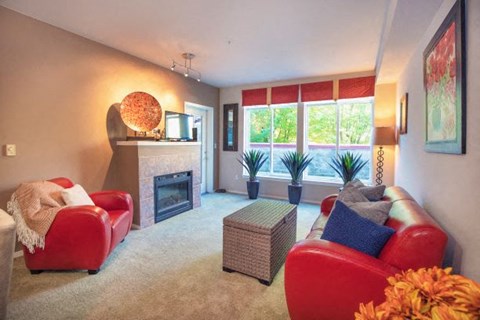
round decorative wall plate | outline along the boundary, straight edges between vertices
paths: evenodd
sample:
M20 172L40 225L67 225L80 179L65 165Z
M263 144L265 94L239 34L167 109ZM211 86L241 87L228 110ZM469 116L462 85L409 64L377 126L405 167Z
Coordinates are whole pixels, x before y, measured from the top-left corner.
M121 102L120 111L121 117L124 123L131 129L136 131L145 132L150 131L157 127L161 120L162 116L162 110L158 101L150 94L143 92L134 92L127 95Z

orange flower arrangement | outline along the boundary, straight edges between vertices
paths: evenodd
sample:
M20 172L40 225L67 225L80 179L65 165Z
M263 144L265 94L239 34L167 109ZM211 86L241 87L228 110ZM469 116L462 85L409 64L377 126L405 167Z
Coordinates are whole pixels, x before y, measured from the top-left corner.
M374 308L373 302L360 305L359 313L355 313L355 320L402 320L406 319L425 320L429 319L438 320L470 320L480 319L480 285L473 281L460 275L451 274L452 268L443 269L436 267L427 269L423 268L416 271L409 270L388 278L390 286L385 289L386 301Z

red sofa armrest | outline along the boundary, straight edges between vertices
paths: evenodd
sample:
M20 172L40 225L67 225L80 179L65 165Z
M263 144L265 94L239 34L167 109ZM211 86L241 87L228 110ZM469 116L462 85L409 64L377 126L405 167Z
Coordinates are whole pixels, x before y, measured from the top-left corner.
M325 319L353 319L355 312L359 310L359 303L367 303L372 300L377 305L385 300L384 289L388 285L387 278L400 271L382 261L358 251L333 242L319 239L301 241L294 245L288 254L285 266L285 289L288 308L292 320Z
M131 195L127 192L115 190L106 190L104 191L100 191L89 194L89 195L96 206L98 206L108 211L113 210L129 210L133 215L133 201Z
M338 196L338 194L333 194L324 198L321 203L321 213L326 216L328 216L330 213Z
M98 270L110 252L111 236L111 225L109 217L105 210L96 206L74 206L61 209L57 214L50 228L45 237L45 249L35 248L35 252L32 255L24 246L24 253L26 265L30 270L47 269L50 267L58 270L79 269Z

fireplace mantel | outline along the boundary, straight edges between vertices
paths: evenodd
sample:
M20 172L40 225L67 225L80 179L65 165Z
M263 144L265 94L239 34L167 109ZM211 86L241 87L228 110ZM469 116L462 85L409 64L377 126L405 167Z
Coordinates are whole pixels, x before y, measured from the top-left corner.
M127 191L131 194L134 201L134 225L140 228L144 228L154 224L154 177L157 176L187 171L192 171L192 180L193 208L200 207L200 184L201 142L169 142L147 141L118 141L114 156L117 160L117 182L118 189Z
M180 141L117 141L117 146L149 146L154 147L158 146L160 147L181 146L198 146L202 144L200 142Z

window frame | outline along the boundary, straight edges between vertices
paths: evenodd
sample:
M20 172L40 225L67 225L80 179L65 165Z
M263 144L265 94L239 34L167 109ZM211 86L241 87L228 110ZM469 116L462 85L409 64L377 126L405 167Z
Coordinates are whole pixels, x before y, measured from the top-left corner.
M297 103L287 103L283 104L274 104L268 105L250 106L244 109L244 151L247 150L247 146L250 146L250 126L247 127L247 123L250 123L250 116L249 111L254 110L265 109L270 110L270 125L269 148L268 157L270 158L268 172L259 171L257 175L259 177L268 177L286 179L290 179L290 175L287 173L279 173L273 171L274 161L273 162L274 142L273 134L274 132L274 109L288 108L291 107L296 109L297 128L297 132L295 142L296 150L298 150L298 118L299 114L298 110L299 104ZM247 170L243 169L243 177L248 176L246 171Z
M308 117L309 107L313 105L335 105L336 113L336 133L335 152L338 156L340 145L340 105L344 104L361 103L369 103L371 108L371 127L374 128L374 97L330 100L279 104L261 105L244 107L243 140L243 151L246 151L250 146L250 116L249 111L257 109L268 109L292 107L297 108L297 125L296 148L297 152L308 152ZM268 172L259 171L257 176L267 180L280 181L290 180L290 174L273 173L273 153L274 112L270 111L270 123L269 156L270 160ZM327 177L308 175L307 170L303 175L303 180L304 184L332 185L339 186L343 185L342 180L338 177ZM373 146L370 138L369 150L369 156L370 174L368 180L361 180L371 185L372 180L373 166ZM244 178L249 176L244 168L242 172ZM298 121L299 117L303 117L303 121ZM298 126L300 122L303 127ZM303 144L298 142L303 140Z
M303 131L305 132L304 141L304 152L309 150L308 147L308 132L309 128L308 123L309 108L313 106L326 105L335 105L336 125L335 154L338 156L341 144L340 143L340 131L341 127L340 106L345 104L368 103L370 104L371 112L371 126L373 129L374 123L374 97L362 97L364 98L340 99L336 100L314 101L304 103L304 119L303 124L304 126ZM342 180L338 177L330 177L309 175L307 169L303 176L303 181L310 181L328 183L337 183L343 185ZM368 180L363 180L361 181L370 185L372 181L373 163L373 158L372 154L373 148L372 139L370 139L369 148L369 156L370 172Z

